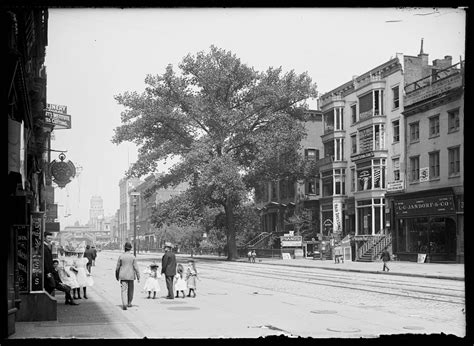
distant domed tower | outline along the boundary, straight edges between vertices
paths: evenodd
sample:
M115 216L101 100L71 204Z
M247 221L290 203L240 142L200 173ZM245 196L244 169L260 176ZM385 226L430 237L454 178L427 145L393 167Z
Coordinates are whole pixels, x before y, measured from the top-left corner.
M90 225L96 230L98 230L98 221L103 219L104 215L103 201L102 197L98 196L93 196L91 197L90 206L90 214L89 225Z

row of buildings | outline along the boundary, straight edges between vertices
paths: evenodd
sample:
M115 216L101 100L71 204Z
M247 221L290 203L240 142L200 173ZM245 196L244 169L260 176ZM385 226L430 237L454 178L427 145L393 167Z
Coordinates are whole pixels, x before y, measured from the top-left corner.
M424 254L429 262L464 262L464 221L463 216L464 178L462 157L464 153L464 61L454 62L450 56L435 60L429 65L428 54L424 53L422 40L420 53L416 56L398 54L392 59L358 76L319 97L317 110L309 110L309 119L305 124L308 136L301 144L305 159L313 161L316 168L313 175L302 180L288 179L263 183L256 192L256 202L261 214L262 232L270 237L280 237L293 228L287 217L293 214L296 206L300 205L309 212L319 241L326 240L336 244L341 240L352 241L353 249L346 259L374 260L387 245L400 260L416 261L419 254ZM315 232L308 232L310 237L314 242Z

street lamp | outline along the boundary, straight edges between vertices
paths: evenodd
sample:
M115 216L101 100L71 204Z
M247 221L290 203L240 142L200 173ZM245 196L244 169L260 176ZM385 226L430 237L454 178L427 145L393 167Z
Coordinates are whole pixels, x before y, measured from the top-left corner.
M136 210L137 200L140 195L140 193L135 191L132 191L130 195L132 196L132 201L134 209L134 242L133 246L134 250L134 256L136 256L136 239L137 235L136 234L137 230L136 223Z

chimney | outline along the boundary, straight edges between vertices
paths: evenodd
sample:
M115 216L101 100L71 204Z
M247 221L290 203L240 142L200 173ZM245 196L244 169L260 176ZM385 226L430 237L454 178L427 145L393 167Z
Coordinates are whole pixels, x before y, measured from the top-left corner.
M423 37L421 40L421 45L420 52L418 56L420 59L421 57L422 67L428 65L428 54L424 53L423 50Z
M447 66L451 66L452 64L452 57L453 56L447 55L443 58L445 59L447 64L449 65Z

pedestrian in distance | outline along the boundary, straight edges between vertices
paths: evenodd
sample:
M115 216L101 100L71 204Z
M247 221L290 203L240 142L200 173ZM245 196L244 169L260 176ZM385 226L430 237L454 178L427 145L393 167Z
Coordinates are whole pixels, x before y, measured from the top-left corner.
M65 293L65 304L68 305L78 305L78 304L74 302L72 297L71 294L71 287L62 282L59 272L65 269L59 267L59 261L57 260L53 260L53 264L54 270L52 274L54 278L55 282L55 289L61 291Z
M252 252L250 249L247 254L248 258L248 261L251 262L252 256Z
M127 311L127 308L132 306L132 303L134 291L134 281L136 278L139 283L140 281L140 274L138 265L136 259L134 255L130 253L132 246L129 242L126 242L124 246L124 253L121 254L118 259L115 271L115 274L117 281L120 281L121 289L122 309Z
M252 262L253 263L257 262L256 261L256 252L254 249L251 254Z
M95 266L95 262L97 257L97 251L95 246L93 244L91 249L92 249L93 256L92 259L92 266Z
M183 264L178 264L177 267L177 272L174 279L174 283L176 294L175 298L179 298L179 292L183 293L182 294L182 298L185 298L185 290L187 289L187 285L185 280L185 276L184 269L182 265Z
M168 299L174 299L174 293L173 284L174 278L176 274L176 268L177 264L175 255L172 251L172 244L166 241L164 247L165 253L162 258L161 274L166 276L165 278L168 294L166 297Z
M386 268L387 270L388 272L389 270L389 266L388 268L387 262L390 261L390 257L391 257L387 247L385 247L382 253L380 258L382 259L383 263L383 270L384 272Z
M88 261L86 265L86 269L90 272L91 272L91 270L93 259L93 251L90 246L91 245L86 245L86 249L84 253L84 257L87 258Z
M93 280L91 275L87 268L88 260L87 258L83 257L85 251L79 249L77 253L77 258L74 262L76 271L76 279L79 286L83 288L83 295L84 299L88 299L87 294L87 287L93 286ZM76 292L78 296L78 299L81 299L80 292L80 288L76 288Z
M147 275L144 286L144 290L149 293L148 294L147 299L151 299L151 294L153 291L153 299L157 298L156 297L156 293L160 291L160 288L158 280L158 269L159 265L154 262L149 266L149 267L144 270L144 274Z
M196 287L196 282L198 278L197 273L197 271L194 260L190 259L189 261L188 259L188 266L186 270L186 284L189 291L187 297L191 297L191 293L193 293L193 298L197 297L196 296L196 291L195 293Z

